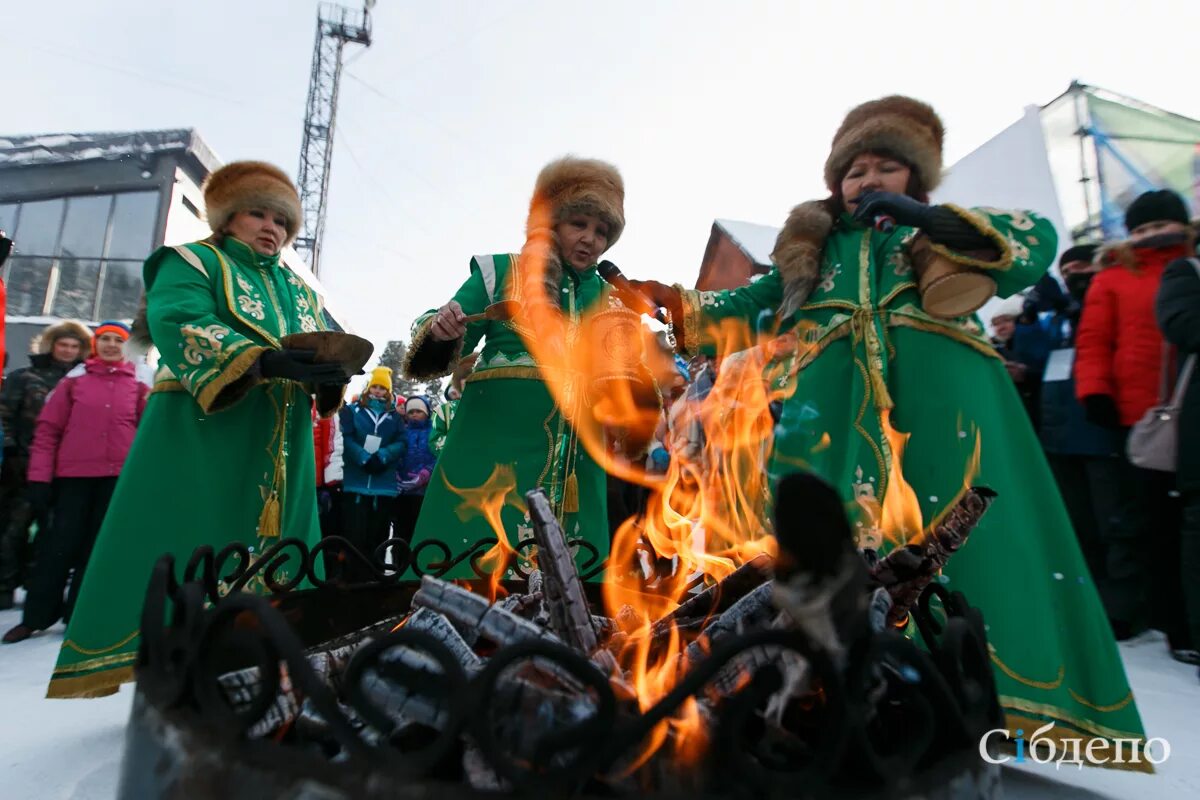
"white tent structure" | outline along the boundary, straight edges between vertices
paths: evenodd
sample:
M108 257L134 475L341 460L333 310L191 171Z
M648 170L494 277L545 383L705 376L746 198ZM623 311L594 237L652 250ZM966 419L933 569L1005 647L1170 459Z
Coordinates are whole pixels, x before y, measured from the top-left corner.
M1068 90L1044 106L1028 106L1021 118L950 167L933 198L933 202L1034 210L1051 220L1059 233L1059 253L1079 241L1103 241L1125 237L1123 210L1139 193L1158 188L1171 188L1185 197L1194 215L1200 215L1200 122L1105 90L1075 82ZM998 300L993 299L978 313L986 325Z
M1059 232L1061 250L1076 240L1103 240L1124 237L1123 210L1142 191L1169 187L1184 196L1195 215L1200 215L1200 122L1097 87L1072 82L1068 90L1044 106L1028 106L1020 119L950 167L934 198L935 202L951 202L966 206L986 206L1032 209L1052 220Z

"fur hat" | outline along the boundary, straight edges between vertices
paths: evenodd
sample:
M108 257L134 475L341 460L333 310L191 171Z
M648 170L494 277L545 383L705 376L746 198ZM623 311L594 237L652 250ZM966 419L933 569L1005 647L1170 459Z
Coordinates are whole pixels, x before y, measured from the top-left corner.
M368 389L372 386L383 386L391 395L392 389L392 372L391 368L384 366L380 366L373 369L370 374L366 388Z
M923 190L932 191L941 181L944 127L936 112L927 104L909 97L894 95L861 104L848 113L834 137L824 172L826 187L835 192L850 163L863 152L878 151L895 155L908 163L916 174Z
M534 337L547 343L556 340L555 328L549 321L560 315L559 294L563 273L563 266L555 245L554 224L570 214L579 212L596 215L609 226L607 246L611 247L619 239L624 227L624 187L622 178L614 166L603 161L565 156L546 165L537 176L526 225L526 242L519 257L517 270L523 285L524 318L531 327Z
M914 99L901 96L890 96L858 105L848 113L834 137L830 154L825 165L825 178L828 189L836 195L843 175L855 157L866 151L882 151L902 159L910 165L924 191L936 188L941 178L944 129L940 119L930 106ZM818 279L826 240L832 229L835 217L840 208L835 208L833 197L825 200L805 202L793 208L775 243L772 259L779 269L783 283L783 296L778 312L779 319L786 319L807 301Z
M300 201L297 189L289 177L279 167L259 161L238 161L225 165L209 175L203 186L203 192L210 229L218 234L238 211L259 207L280 213L286 220L287 239L285 244L290 244L298 234L302 216Z
M68 338L73 338L80 342L82 348L89 348L92 341L92 335L86 325L73 320L66 320L46 327L38 337L36 353L51 353L56 342L61 339Z
M1168 189L1148 191L1140 195L1134 200L1126 211L1125 222L1127 230L1131 232L1140 226L1151 222L1172 221L1186 225L1190 224L1188 209L1182 197L1175 192Z
M548 228L570 214L579 212L596 215L609 226L608 247L612 247L620 237L625 224L623 208L624 196L623 180L616 167L603 161L565 156L546 165L539 174L536 181L527 224L527 235L541 228Z

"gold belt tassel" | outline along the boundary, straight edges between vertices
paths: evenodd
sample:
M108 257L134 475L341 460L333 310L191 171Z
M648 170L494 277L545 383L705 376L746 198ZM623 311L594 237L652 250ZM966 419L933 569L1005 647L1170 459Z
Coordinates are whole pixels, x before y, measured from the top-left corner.
M279 537L281 533L281 508L278 493L273 491L267 498L258 521L258 535L262 537Z
M562 507L563 513L578 513L579 509L579 490L577 477L574 471L566 479L564 487L563 503Z

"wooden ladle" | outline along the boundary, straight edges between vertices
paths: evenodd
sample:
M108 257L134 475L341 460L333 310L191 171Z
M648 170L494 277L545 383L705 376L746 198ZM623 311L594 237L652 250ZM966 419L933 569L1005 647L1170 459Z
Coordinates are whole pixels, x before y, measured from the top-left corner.
M461 323L468 324L484 320L493 321L506 321L514 318L522 311L522 304L515 300L508 300L492 304L486 307L483 312L465 316Z

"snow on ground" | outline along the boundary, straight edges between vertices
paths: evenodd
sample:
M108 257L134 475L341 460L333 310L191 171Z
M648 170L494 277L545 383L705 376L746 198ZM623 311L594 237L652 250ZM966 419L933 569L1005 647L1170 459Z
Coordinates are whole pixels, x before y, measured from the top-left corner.
M17 645L0 645L0 684L3 700L0 713L0 764L4 765L0 796L6 800L88 800L114 797L118 781L125 726L133 693L130 685L111 697L92 700L46 700L43 695L63 637L62 625ZM1196 669L1170 660L1162 635L1148 634L1121 645L1122 654L1149 736L1166 738L1171 744L1171 758L1153 775L1105 769L1062 767L1031 762L1004 770L1005 797L1014 800L1067 800L1101 797L1116 800L1181 800L1200 797L1200 728L1196 723L1200 707L1200 686ZM20 610L0 612L0 632L20 622Z

